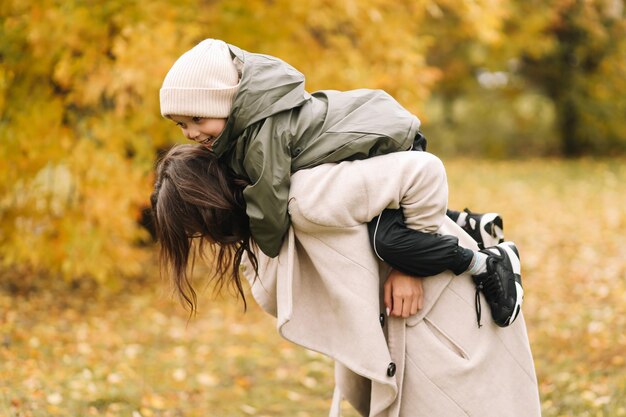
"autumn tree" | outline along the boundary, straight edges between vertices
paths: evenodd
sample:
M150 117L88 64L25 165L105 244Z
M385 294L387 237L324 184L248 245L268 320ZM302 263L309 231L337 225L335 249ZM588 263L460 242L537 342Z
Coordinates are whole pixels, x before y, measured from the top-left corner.
M503 42L502 28L507 11L506 2L493 1L460 2L453 0L444 0L428 4L429 18L421 25L417 36L430 38L429 46L425 55L427 63L438 70L441 76L434 88L433 92L443 98L446 105L445 117L448 122L455 123L451 108L456 100L461 99L476 85L476 74L481 70L489 67L491 62L498 62L497 57L493 56L495 47Z
M105 1L89 3L77 0L60 1L44 0L30 1L2 1L0 35L0 252L0 267L20 272L45 271L48 275L69 278L93 277L104 283L115 284L120 277L141 273L146 253L139 244L147 236L136 220L149 195L156 148L167 143L158 109L158 88L164 72L185 41L197 34L192 25L181 25L179 21L191 18L190 3L184 2L174 9L165 0L140 4L123 1Z
M177 57L204 38L219 38L249 50L282 57L307 75L307 89L382 88L396 97L402 104L423 118L427 101L434 93L451 101L462 101L477 91L477 70L503 68L520 82L506 94L527 95L521 85L527 81L539 87L556 105L563 138L563 152L569 155L588 151L605 152L623 149L626 82L626 41L622 3L614 0L555 0L551 2L500 0L455 1L311 0L305 2L253 0L158 0L138 2L119 0L4 0L0 7L0 268L15 271L39 271L68 279L91 276L106 284L143 271L148 253L143 246L149 237L138 221L148 204L154 164L160 150L183 138L173 125L159 116L158 91L164 75ZM520 63L515 69L505 67L511 60ZM483 131L493 130L478 117ZM491 98L478 96L489 105Z
M566 156L576 156L592 153L598 154L623 153L626 148L626 40L626 17L624 13L624 3L620 0L561 0L548 2L534 1L513 3L515 10L507 22L505 33L511 41L510 49L517 50L519 61L519 72L527 82L541 89L554 103L562 154Z
M343 88L366 87L391 89L406 103L416 103L427 94L436 77L422 61L423 44L415 35L423 12L411 2L335 2L319 0L308 5L299 2L159 0L149 2L58 0L10 0L0 3L0 225L0 268L20 273L43 271L49 276L70 279L93 277L105 284L115 284L122 277L142 273L148 252L141 246L149 237L137 221L147 204L152 184L152 172L158 150L182 138L173 125L160 117L157 94L163 77L177 56L205 37L218 37L242 47L283 57L308 75L309 88Z

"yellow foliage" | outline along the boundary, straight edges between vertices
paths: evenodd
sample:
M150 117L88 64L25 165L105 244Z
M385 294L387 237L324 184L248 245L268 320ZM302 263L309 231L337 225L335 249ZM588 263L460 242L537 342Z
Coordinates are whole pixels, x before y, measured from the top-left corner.
M140 273L147 254L138 244L148 234L137 223L150 192L155 140L141 133L144 122L153 122L154 118L141 116L142 96L159 91L156 70L142 61L134 66L145 69L139 73L130 66L120 67L111 44L124 35L114 26L125 22L108 19L121 10L124 2L110 2L103 8L88 9L80 2L39 2L28 9L15 3L4 14L2 48L7 66L3 66L0 84L3 93L0 162L0 220L2 227L0 238L0 257L3 267L35 269L68 278L93 277L101 282L114 285L121 277ZM137 46L154 50L159 43L157 35ZM125 123L130 118L138 118L143 123Z
M543 6L505 0L432 0L423 2L375 0L244 1L156 0L150 2L59 0L4 0L0 5L0 260L1 266L41 270L68 278L93 276L105 283L140 271L146 254L138 243L148 238L137 220L148 202L156 153L181 135L159 115L158 91L163 78L176 57L206 37L220 38L248 50L280 56L306 74L309 89L383 88L421 117L426 101L434 90L452 99L475 82L475 69L503 63L508 51L518 51L537 57L554 52L557 44L544 31L571 2L557 2ZM596 131L618 132L623 118L615 117L602 124L616 91L624 91L624 44L617 42L588 83L598 84L583 90L599 105L589 115L589 125ZM596 2L586 2L578 22L592 37L591 48L606 44L607 36L623 26L623 10L605 10L616 23L611 33L602 24Z
M147 205L157 150L171 143L176 131L158 115L158 89L165 74L177 56L205 37L217 37L254 51L270 53L284 58L307 74L309 89L330 88L344 89L365 87L386 89L416 111L440 76L439 70L426 64L424 56L434 39L416 34L435 4L423 5L411 2L314 0L309 2L251 0L247 2L218 1L209 3L193 0L174 2L168 0L134 3L117 0L88 3L78 0L3 1L0 45L3 64L0 70L0 196L0 256L2 267L37 269L69 279L90 276L111 284L121 276L139 273L146 253L137 243L148 238L138 221L142 207ZM475 3L471 10L478 11L485 4ZM472 23L475 29L486 27Z

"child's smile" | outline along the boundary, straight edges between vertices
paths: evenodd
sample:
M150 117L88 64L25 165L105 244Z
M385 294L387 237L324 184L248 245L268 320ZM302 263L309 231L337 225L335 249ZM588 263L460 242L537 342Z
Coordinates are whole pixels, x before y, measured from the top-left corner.
M169 118L174 121L181 129L185 137L203 145L210 149L216 138L220 136L226 124L226 118L209 118L173 115Z

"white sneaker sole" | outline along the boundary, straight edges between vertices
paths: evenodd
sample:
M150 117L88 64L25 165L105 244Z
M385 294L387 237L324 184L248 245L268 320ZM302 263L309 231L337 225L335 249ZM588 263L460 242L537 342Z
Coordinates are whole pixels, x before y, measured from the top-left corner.
M515 285L516 289L516 299L513 313L507 323L508 325L512 324L519 314L523 302L524 290L520 283L521 281L521 263L515 246L513 242L505 242L497 246L506 252L513 271L516 277Z

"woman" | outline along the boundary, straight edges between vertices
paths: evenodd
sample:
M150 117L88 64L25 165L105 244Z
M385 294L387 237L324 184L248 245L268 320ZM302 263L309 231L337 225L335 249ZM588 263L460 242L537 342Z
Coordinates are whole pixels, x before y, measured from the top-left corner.
M210 152L199 146L183 145L173 148L160 163L152 202L164 263L171 268L175 284L182 298L194 308L195 294L186 272L195 240L215 250L217 285L232 284L243 294L239 266L244 262L254 298L264 310L277 317L279 333L290 341L332 357L336 364L336 387L330 416L339 416L340 400L345 397L363 416L540 416L540 410L535 373L523 316L504 330L489 322L478 329L475 320L474 303L475 289L470 276L446 272L423 280L423 302L418 313L408 318L385 315L384 297L393 297L399 303L419 303L422 280L413 279L414 293L403 298L394 285L384 285L391 268L376 258L370 246L366 223L387 208L402 208L408 227L459 237L459 244L476 249L476 243L457 225L446 217L447 187L443 165L436 157L425 152L400 152L365 160L323 165L293 174L288 210L293 224L277 258L270 258L262 254L251 241L242 190L247 184L231 175ZM408 288L405 281L397 287Z

